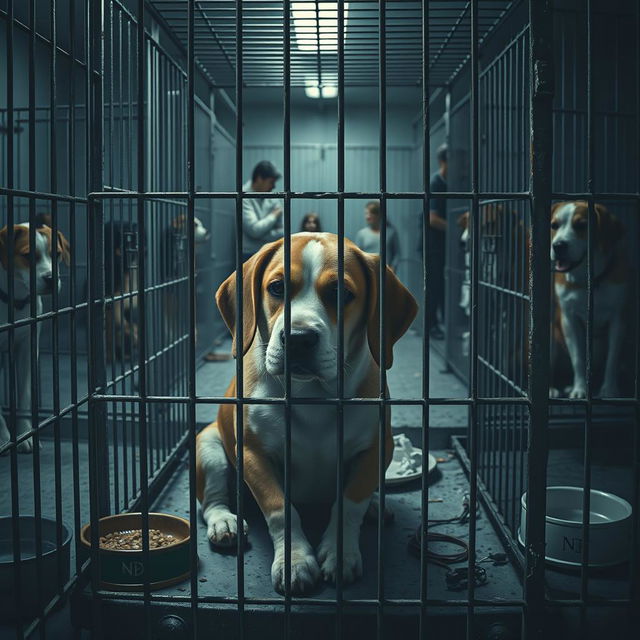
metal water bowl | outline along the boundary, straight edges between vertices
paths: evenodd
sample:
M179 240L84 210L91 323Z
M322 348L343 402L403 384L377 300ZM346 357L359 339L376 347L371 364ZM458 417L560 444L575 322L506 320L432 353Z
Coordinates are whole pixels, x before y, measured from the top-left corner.
M589 534L589 548L588 567L606 567L623 563L629 560L632 534L632 507L627 501L613 494L592 489L590 493ZM562 486L547 487L546 500L545 534L545 558L548 563L559 566L580 567L583 553L583 532L582 528L584 489L580 487ZM527 492L521 496L521 522L517 537L521 545L525 545L527 510Z

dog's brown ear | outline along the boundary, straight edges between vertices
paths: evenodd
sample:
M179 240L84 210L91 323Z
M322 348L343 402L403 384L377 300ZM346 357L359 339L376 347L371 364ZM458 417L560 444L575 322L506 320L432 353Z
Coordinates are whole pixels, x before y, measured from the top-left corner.
M28 232L25 227L17 225L18 226L14 226L14 244L13 246L14 256L19 255L27 255L29 251L28 236ZM8 268L8 254L9 250L8 243L8 227L6 226L0 230L0 261L3 267L6 271Z
M70 262L70 245L66 238L61 231L57 232L58 239L57 248L58 254L62 259L65 265L69 266Z
M418 309L416 301L408 290L387 264L385 278L385 302L384 325L385 356L384 360L385 368L389 369L393 363L393 346L408 329L416 315ZM381 355L380 326L380 257L357 250L366 275L368 288L368 297L366 310L367 316L367 335L370 351L376 363L380 366Z
M257 326L257 321L261 299L261 287L264 271L271 258L282 243L282 239L265 245L243 264L242 278L243 304L243 339L242 356L246 354L254 339ZM216 294L216 302L222 316L233 337L233 345L232 352L235 358L238 354L236 335L236 273L234 272L221 284Z
M551 215L550 217L552 218L558 208L559 208L566 203L564 202L555 202L551 207Z
M622 236L624 231L623 226L619 219L614 215L603 205L596 203L594 206L597 222L598 230L598 238L603 252L608 253L613 250L615 246Z

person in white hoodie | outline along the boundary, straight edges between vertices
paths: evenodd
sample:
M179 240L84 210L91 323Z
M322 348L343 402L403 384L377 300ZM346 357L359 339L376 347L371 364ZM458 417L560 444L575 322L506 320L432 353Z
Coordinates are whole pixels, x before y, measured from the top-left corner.
M281 201L275 198L243 198L243 262L256 253L265 244L276 240L284 236L282 215L283 211ZM273 191L276 181L280 178L280 174L274 165L270 162L265 160L258 163L253 169L252 178L243 185L243 192L252 192L267 193Z

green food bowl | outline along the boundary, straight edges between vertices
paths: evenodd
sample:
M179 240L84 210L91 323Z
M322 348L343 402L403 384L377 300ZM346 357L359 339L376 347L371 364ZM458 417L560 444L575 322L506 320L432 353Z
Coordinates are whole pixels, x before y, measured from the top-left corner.
M171 536L175 541L160 547L148 549L148 563L145 564L142 550L133 548L121 549L108 549L101 546L99 550L99 571L101 588L119 591L141 591L144 587L144 581L148 582L151 590L160 589L188 579L192 570L190 552L190 536L189 521L173 515L160 513L149 513L149 528ZM104 517L99 520L99 535L101 539L112 534L142 530L142 513L129 513ZM80 535L83 558L88 559L91 554L91 534L90 523L82 528Z

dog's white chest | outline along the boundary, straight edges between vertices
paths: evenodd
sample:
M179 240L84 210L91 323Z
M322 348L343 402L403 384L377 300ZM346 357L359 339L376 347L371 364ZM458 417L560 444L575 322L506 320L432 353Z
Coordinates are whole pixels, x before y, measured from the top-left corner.
M331 406L314 405L292 406L291 415L291 476L292 500L297 503L331 502L335 497L337 464L338 460L338 421L336 408ZM255 404L249 408L249 426L257 435L282 478L284 474L285 444L286 430L284 406L278 405L260 406ZM358 454L370 447L376 433L378 410L373 406L346 406L344 412L344 465L348 464ZM270 395L259 385L254 394L256 398Z
M625 303L626 285L622 284L603 283L595 287L593 294L594 324L596 329L601 329L610 323L612 319L621 313ZM586 325L588 311L587 303L588 299L586 288L570 288L563 286L556 286L556 293L563 312L567 317L577 317Z

